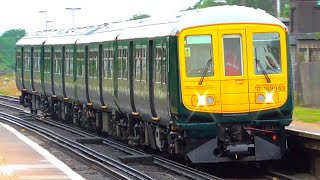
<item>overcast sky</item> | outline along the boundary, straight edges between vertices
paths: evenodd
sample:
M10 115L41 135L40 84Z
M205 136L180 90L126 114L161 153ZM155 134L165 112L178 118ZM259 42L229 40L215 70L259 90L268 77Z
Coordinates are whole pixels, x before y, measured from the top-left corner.
M20 28L25 29L29 34L39 30L43 30L46 28L45 23L45 13L39 13L39 11L47 11L47 21L53 21L53 29L72 28L72 11L64 9L69 7L73 8L78 7L82 9L74 11L75 16L74 21L76 27L101 24L105 22L113 21L126 20L130 18L135 14L148 14L152 16L160 16L164 13L166 14L173 13L191 6L200 0L10 0L2 3L0 7L0 34L8 30ZM48 29L51 29L52 23L47 24Z

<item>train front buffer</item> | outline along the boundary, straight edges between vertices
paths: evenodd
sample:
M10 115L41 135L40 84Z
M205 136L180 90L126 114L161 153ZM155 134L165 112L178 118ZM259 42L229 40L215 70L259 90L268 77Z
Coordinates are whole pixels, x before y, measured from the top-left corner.
M212 163L217 162L240 161L255 161L274 160L281 159L285 152L286 148L285 132L283 127L269 124L264 126L252 126L251 124L229 123L221 123L217 125L216 133L217 132L216 137L200 145L196 148L191 150L187 153L188 158L194 163Z

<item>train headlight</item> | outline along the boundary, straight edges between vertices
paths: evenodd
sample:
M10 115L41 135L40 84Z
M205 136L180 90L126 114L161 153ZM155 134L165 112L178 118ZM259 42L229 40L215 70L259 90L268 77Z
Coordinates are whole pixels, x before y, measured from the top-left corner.
M274 102L273 97L273 92L267 92L266 94L266 98L265 102L268 103L273 103Z
M257 93L255 97L256 97L256 103L261 104L263 103L270 104L278 103L279 101L279 96L277 92L266 92L264 94L258 93Z
M191 98L191 100L192 106L197 107L214 106L215 102L215 96L213 94L207 95L209 94L202 94L204 95L196 94L198 95L193 95Z
M206 98L206 104L208 105L212 105L214 101L213 97L209 96Z
M200 106L205 106L206 104L206 95L198 95L198 101L197 105Z
M257 97L257 102L259 103L263 103L265 100L265 96L263 94L259 94Z

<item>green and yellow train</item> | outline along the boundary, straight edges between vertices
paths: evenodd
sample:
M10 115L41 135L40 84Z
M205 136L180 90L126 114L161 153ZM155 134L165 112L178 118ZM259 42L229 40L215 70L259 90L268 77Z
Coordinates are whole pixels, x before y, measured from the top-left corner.
M54 118L100 132L104 132L127 141L130 145L145 146L175 155L183 156L193 163L207 163L237 161L258 161L280 159L286 150L285 127L291 123L293 106L291 64L288 39L288 30L282 22L261 10L239 6L221 6L184 12L177 16L170 18L150 18L132 21L119 22L75 29L42 31L22 38L16 43L16 83L22 93L21 104L28 106L33 113L41 112Z

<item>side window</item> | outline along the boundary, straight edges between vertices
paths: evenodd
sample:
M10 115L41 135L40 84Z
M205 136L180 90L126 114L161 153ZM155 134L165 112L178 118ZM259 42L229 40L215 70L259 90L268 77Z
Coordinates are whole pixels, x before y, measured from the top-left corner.
M66 49L65 52L65 75L68 76L69 76L70 72L70 54L69 49Z
M142 49L140 47L136 47L135 52L135 80L137 81L141 81L141 69L142 57L141 53Z
M24 54L24 67L25 71L30 71L30 53L32 52L28 51L25 51Z
M17 65L16 63L17 70L21 70L22 67L20 66L22 66L21 61L21 52L22 51L18 50L16 52L16 61Z
M185 39L185 45L184 49L186 69L186 73L187 77L200 77L204 76L205 77L212 76L214 75L213 70L213 63L212 59L213 55L212 46L212 37L209 35L198 35L194 36L186 36Z
M60 47L59 49L55 49L54 56L54 74L61 74L62 62L62 53Z
M79 77L83 77L84 73L84 49L80 49L78 53L77 51L77 76Z
M113 49L109 49L108 52L108 79L113 79L113 67L114 55L114 51Z
M88 61L89 67L89 77L93 78L97 78L98 72L96 71L98 71L97 67L98 59L98 48L90 48L89 51L89 63Z
M118 74L118 79L122 79L122 65L123 53L122 49L123 51L122 47L119 47L118 50L118 59L117 66L118 64L117 68Z
M44 55L44 73L50 73L50 64L51 60L50 62L51 57L51 53L50 49L46 49Z
M33 68L34 72L40 72L40 50L35 49L33 53Z
M106 79L108 78L108 51L109 53L108 49L103 49L102 55L103 54L102 60L103 62L103 78Z
M160 45L156 45L156 49L155 52L156 50L155 61L155 79L156 83L161 83L162 66L162 48L161 43Z
M162 71L161 75L162 73L161 78L161 82L162 84L166 84L167 80L167 63L166 65L167 61L166 62L167 58L167 50L166 46L163 46L162 50L162 54L161 69L162 67L161 73Z
M224 35L223 38L223 52L224 62L225 76L242 76L243 74L243 67L242 48L242 39L241 35Z
M159 44L157 45L156 46L155 64L155 77L156 83L159 83L166 84L166 71L167 73L166 58L167 58L166 55L167 55L166 51L166 46L161 46L163 45Z
M262 75L264 72L268 74L277 74L281 73L281 57L280 42L280 38L279 33L254 33L253 36L253 47L254 61L253 59L254 65L254 71L256 75Z
M145 46L136 46L135 66L135 77L136 81L142 81L146 82L147 71L146 62L146 56L147 46L143 45Z
M129 48L125 47L121 50L123 51L122 54L122 75L123 79L126 79L127 81L128 77L128 49Z

